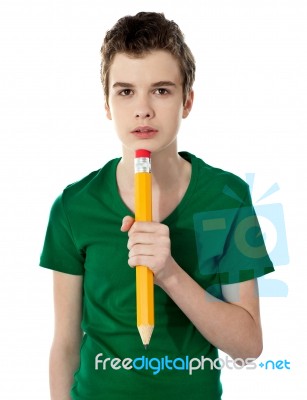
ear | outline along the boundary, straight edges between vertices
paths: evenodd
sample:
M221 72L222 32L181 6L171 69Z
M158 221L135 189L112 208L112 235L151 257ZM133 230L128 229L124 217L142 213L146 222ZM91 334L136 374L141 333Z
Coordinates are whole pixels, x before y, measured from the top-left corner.
M105 107L104 105L106 117L110 120L112 120L112 117L109 105L105 102Z
M192 108L194 99L194 92L192 89L187 95L183 109L182 118L187 118Z

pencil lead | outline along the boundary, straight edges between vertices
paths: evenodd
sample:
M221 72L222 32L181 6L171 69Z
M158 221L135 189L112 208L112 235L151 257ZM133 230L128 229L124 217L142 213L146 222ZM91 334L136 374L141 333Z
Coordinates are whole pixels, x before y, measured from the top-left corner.
M146 343L144 346L145 350L147 350L148 346Z

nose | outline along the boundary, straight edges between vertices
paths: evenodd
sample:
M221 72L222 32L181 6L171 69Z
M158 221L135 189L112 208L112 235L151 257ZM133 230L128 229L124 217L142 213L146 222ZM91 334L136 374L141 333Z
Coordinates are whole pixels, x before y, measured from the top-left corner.
M143 111L136 113L136 117L142 119L151 118L151 114L148 110L148 112L141 112Z
M149 119L153 117L154 116L154 112L152 108L148 99L142 98L143 99L138 99L140 100L136 106L135 113L135 117L139 119Z

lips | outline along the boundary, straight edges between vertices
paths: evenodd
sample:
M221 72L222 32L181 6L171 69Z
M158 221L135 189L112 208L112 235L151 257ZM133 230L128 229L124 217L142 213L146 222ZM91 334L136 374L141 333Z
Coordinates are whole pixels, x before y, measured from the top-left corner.
M140 126L136 128L131 132L134 133L144 133L157 132L157 130L149 126Z
M152 138L158 131L158 130L152 127L148 126L138 126L140 127L136 127L131 133L135 135L136 137L146 139Z

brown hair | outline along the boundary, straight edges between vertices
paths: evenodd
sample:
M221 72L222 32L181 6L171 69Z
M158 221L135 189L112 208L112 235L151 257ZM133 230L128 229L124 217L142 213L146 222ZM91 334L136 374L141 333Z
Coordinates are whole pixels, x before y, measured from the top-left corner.
M110 68L115 55L118 53L125 53L134 57L141 57L145 54L153 50L164 50L168 51L178 60L183 80L183 95L184 103L188 93L192 88L195 77L195 61L191 51L185 42L184 36L179 27L174 21L167 20L163 13L147 12L140 12L133 16L126 16L118 20L111 30L107 31L101 50L102 61L101 64L101 79L104 90L105 99L108 104L109 88L108 84Z

